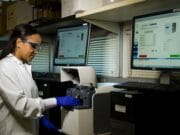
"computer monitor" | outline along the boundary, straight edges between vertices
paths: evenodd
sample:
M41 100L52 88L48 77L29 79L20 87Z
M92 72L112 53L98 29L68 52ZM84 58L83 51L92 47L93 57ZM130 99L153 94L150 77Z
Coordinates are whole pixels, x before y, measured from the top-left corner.
M60 28L57 29L57 43L55 55L54 60L54 65L70 66L72 65L76 66L81 65L86 65L87 51L88 46L89 42L90 30L90 24L86 23L82 23L82 24L76 26L72 26Z
M169 11L164 11L156 13L148 14L139 16L135 16L133 19L133 28L132 53L131 68L133 69L137 69L158 70L163 72L161 73L169 73L167 74L168 76L170 72L175 71L179 71L180 69L180 12L177 10L167 10Z

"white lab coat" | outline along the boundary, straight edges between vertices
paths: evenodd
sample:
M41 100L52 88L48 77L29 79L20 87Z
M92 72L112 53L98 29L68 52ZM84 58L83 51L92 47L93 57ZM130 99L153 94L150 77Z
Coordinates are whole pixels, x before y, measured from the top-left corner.
M34 120L41 116L43 111L45 110L45 106L43 103L41 98L38 98L38 92L37 87L33 79L32 78L31 69L30 65L24 64L12 54L9 54L8 56L1 60L0 61L0 135L33 135L33 130L34 130L32 125L33 121Z

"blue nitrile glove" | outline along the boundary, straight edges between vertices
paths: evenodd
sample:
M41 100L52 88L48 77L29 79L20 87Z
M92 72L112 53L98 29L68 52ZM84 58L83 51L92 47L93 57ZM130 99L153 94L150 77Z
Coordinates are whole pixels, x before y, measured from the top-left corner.
M57 106L60 106L67 107L65 106L69 107L76 106L80 105L80 100L71 96L66 96L62 97L56 97L57 102Z
M41 116L43 117L40 117L40 123L47 129L51 131L59 132L57 127L55 127L45 116Z

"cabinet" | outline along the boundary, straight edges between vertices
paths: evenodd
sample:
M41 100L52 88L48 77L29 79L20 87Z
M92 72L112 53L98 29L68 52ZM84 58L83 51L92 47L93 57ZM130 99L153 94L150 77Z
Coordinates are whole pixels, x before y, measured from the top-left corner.
M179 123L180 119L180 114L179 103L180 93L172 90L164 92L145 91L131 90L121 90L123 91L115 92L111 92L111 119L112 135L158 135L169 134L173 135L178 134L180 133L179 129L180 127L178 123Z
M149 13L161 11L163 10L174 9L180 8L180 1L178 0L124 0L110 4L102 6L102 7L91 10L86 11L82 13L78 13L76 14L76 18L81 18L91 22L92 23L96 24L96 25L106 29L115 33L118 33L118 31L116 31L118 23L130 20L132 20L133 16L135 16ZM109 26L109 25L111 25L110 29Z

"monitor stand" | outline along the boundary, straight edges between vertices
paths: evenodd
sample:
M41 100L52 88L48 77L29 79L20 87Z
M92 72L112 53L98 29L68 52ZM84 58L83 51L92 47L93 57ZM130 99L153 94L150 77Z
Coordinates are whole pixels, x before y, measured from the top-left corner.
M171 73L170 71L162 71L160 75L160 78L159 83L162 84L166 85L170 85L170 81Z

